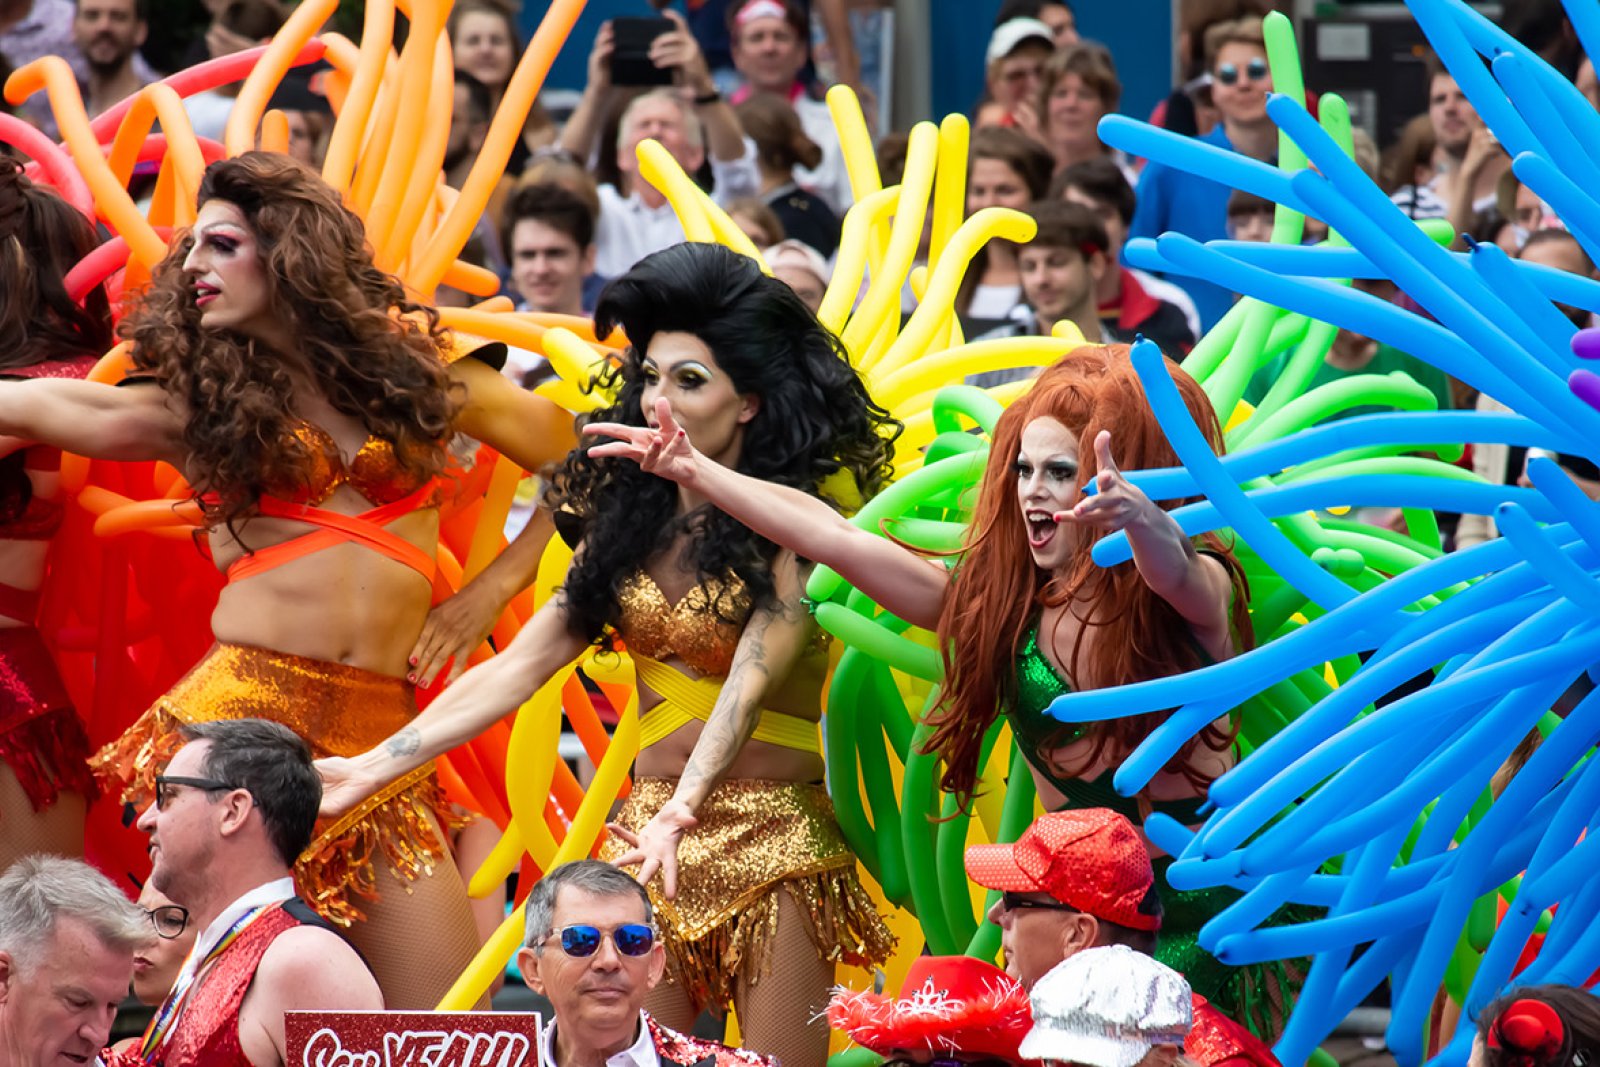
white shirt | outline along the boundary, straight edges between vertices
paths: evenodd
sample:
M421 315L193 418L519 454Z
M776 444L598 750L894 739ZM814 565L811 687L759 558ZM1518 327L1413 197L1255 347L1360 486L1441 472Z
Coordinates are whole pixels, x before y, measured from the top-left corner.
M176 990L186 984L186 978L192 978L197 969L234 923L252 909L262 905L277 903L295 897L295 890L292 877L284 877L254 888L242 895L220 913L197 938L172 987Z
M685 233L669 202L655 208L645 205L637 192L626 196L610 183L599 186L600 211L595 234L596 257L595 272L605 278L618 278L645 256L684 241ZM711 158L715 202L724 206L733 199L759 196L760 183L755 145L749 138L744 138L745 153L742 159L724 162Z
M645 1013L641 1010L637 1038L630 1047L608 1058L606 1067L660 1067L661 1062L650 1033ZM555 1057L556 1044L555 1039L556 1024L553 1018L544 1031L540 1045L540 1067L559 1067Z
M803 95L792 102L805 134L822 149L822 160L815 169L795 168L794 175L797 183L823 199L841 219L853 202L853 194L837 130L826 103Z

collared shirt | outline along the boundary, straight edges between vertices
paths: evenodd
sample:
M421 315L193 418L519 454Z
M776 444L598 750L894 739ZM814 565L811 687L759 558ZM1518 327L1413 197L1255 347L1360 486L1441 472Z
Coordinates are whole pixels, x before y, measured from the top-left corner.
M595 273L608 278L620 277L645 256L684 241L685 233L669 202L653 208L646 205L637 192L625 195L608 182L599 187L600 210L595 237L596 254ZM745 154L741 159L727 162L711 159L715 202L724 206L731 200L759 195L760 183L754 143L745 137Z
M609 1057L605 1067L660 1067L661 1062L652 1038L645 1013L641 1011L636 1040L630 1047ZM544 1031L540 1047L540 1067L560 1067L556 1059L556 1023L553 1019Z
M220 913L197 938L174 983L174 990L186 984L186 977L191 976L236 921L255 907L286 901L296 895L292 877L284 877L259 886L242 895Z

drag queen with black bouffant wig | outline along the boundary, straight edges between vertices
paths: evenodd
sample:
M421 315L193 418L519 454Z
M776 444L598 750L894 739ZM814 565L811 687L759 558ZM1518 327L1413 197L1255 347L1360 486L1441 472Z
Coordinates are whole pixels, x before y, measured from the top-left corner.
M604 857L633 868L649 887L668 952L668 977L646 1006L670 1028L687 1029L704 1006L736 1005L745 1047L779 1057L786 1067L822 1067L829 1042L823 1012L836 961L873 964L886 959L892 940L859 882L824 788L818 721L828 652L801 598L808 564L677 486L603 451L591 437L553 475L545 502L576 549L565 584L504 652L467 674L405 729L361 757L324 761L325 815L345 809L420 763L472 737L516 707L588 646L621 640L638 668L642 737L632 795L618 815ZM620 325L632 343L624 359L595 384L617 402L585 420L645 428L669 417L706 457L753 478L797 490L842 511L857 507L886 481L896 425L872 402L838 342L786 285L762 274L753 261L719 246L684 243L646 258L603 292L594 317L601 336ZM535 951L563 951L550 930Z

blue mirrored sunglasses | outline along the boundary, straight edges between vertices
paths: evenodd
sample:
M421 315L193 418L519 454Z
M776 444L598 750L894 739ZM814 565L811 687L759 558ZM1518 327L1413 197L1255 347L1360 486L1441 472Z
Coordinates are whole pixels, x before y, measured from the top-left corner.
M587 924L573 924L554 932L559 935L562 951L570 957L584 958L594 955L599 949L604 937L610 936L618 952L624 956L637 957L647 954L654 945L656 934L650 925L639 923L630 923L617 926L608 933L595 926Z

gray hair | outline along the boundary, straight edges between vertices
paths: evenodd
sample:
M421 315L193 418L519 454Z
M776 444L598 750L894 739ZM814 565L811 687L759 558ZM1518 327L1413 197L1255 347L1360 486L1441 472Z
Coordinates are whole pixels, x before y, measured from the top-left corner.
M108 949L130 952L154 939L155 932L147 912L135 904L104 875L82 861L36 853L15 861L0 877L0 950L8 953L21 967L33 967L48 949L48 943L61 919L73 919L87 926Z
M674 88L662 87L641 94L628 103L621 116L618 129L618 147L621 151L629 140L636 110L646 102L656 100L665 100L674 105L682 117L685 128L685 141L695 148L704 148L704 135L699 118L693 106Z
M644 909L645 923L654 925L653 907L645 889L635 878L611 864L591 859L570 861L554 869L536 883L526 902L525 945L533 946L536 952L543 951L539 942L551 932L555 904L561 889L570 887L594 896L607 897L632 896L640 900Z

